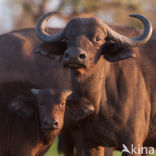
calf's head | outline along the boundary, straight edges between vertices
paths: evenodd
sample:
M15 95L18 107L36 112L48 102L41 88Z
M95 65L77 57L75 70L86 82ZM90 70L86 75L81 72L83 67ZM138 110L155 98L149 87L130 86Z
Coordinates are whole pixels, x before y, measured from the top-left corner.
M58 89L59 90L47 89L40 90L38 89L32 89L32 93L36 95L38 102L38 108L41 122L41 126L43 130L46 129L61 129L63 125L65 110L66 105L66 101L67 97L71 94L71 91L69 90L65 90L61 91Z
M54 35L48 34L45 30L45 26L46 22L49 18L58 12L53 12L43 15L37 25L37 34L40 39L45 42L39 48L34 51L47 56L51 56L52 54L63 55L63 66L71 68L75 70L79 70L80 69L86 71L91 68L95 66L100 58L103 57L109 61L117 61L135 56L130 48L130 47L139 46L144 44L150 39L152 32L152 26L150 22L145 17L136 14L130 16L140 20L144 25L144 31L142 35L136 38L129 38L118 33L111 28L101 20L95 17L87 18L81 18L77 17L70 20L62 31ZM58 48L56 51L56 47Z
M61 130L62 127L64 122L64 115L65 111L66 99L71 93L71 91L70 90L50 89L32 89L32 93L36 96L33 98L21 96L16 97L9 105L9 109L12 111L13 111L20 117L24 119L28 119L31 118L36 112L39 116L41 129L44 131L55 130Z

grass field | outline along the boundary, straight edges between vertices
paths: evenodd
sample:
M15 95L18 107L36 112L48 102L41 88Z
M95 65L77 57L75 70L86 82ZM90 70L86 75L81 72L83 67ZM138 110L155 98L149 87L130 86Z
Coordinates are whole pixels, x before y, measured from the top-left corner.
M46 156L64 156L60 154L58 154L57 149L57 147L58 140L56 137L55 141L49 150L45 155ZM118 151L114 151L113 156L121 156L121 152ZM151 156L156 156L156 150L154 155Z

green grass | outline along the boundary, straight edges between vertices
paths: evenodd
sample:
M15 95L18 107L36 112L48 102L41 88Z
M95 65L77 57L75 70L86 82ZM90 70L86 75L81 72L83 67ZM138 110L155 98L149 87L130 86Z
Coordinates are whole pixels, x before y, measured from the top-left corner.
M45 155L46 156L64 156L62 154L58 154L57 149L58 138L57 137L49 150ZM113 156L121 156L121 152L117 151L114 151L113 154ZM151 156L156 156L156 150L154 155Z
M57 147L58 139L57 137L48 151L44 156L64 156L60 154L58 154L57 149Z

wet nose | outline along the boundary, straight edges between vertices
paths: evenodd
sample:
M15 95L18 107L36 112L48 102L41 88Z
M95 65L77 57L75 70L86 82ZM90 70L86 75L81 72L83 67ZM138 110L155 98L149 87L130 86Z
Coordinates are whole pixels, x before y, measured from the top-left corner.
M86 58L86 54L84 53L80 53L78 56L79 59L84 60Z
M71 48L67 50L64 54L64 60L67 60L65 61L72 59L80 61L84 61L87 57L87 55L85 51L83 49L79 48Z
M59 123L54 119L49 119L44 121L43 120L42 129L55 129L59 128Z

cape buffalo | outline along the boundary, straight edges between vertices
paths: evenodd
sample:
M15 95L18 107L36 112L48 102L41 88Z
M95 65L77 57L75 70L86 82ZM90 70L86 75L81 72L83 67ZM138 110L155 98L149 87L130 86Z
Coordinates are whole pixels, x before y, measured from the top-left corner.
M15 156L43 156L53 142L54 138L58 135L61 130L63 126L64 120L64 116L66 99L71 92L70 90L43 89L39 90L35 89L32 89L32 93L38 97L36 98L32 96L27 97L22 95L20 95L13 99L8 104L1 102L0 109L2 115L0 119L1 121L0 138L1 143L0 144L0 155L3 156L10 156L8 155ZM26 90L29 88L24 88L22 89L30 93L30 90ZM7 92L12 91L11 89ZM13 88L16 89L16 86ZM21 92L18 93L21 94Z
M70 72L66 70L62 69L62 66L59 61L61 58L53 55L49 56L54 60L52 61L43 57L37 55L33 55L32 51L41 44L40 40L37 37L36 32L34 28L25 29L17 30L4 34L0 35L0 46L1 44L0 53L0 106L3 100L7 105L10 101L10 100L18 96L19 93L24 96L28 96L23 88L30 88L30 86L36 88L71 88L70 76ZM61 46L57 47L55 43L53 49L51 43L49 48L58 53L65 48ZM57 33L61 29L47 29L48 33L53 34ZM62 147L61 151L64 152L65 148ZM16 86L16 90L13 90L14 86ZM71 151L74 150L69 146ZM9 91L11 88L12 92ZM44 51L41 52L44 54ZM112 150L107 150L110 151Z
M80 122L81 131L89 147L103 146L108 147L112 147L121 150L126 146L130 153L123 152L123 155L141 155L140 149L144 146L151 146L156 147L156 83L156 62L155 64L156 56L156 34L154 31L152 38L152 26L149 20L142 16L135 14L130 16L140 20L144 26L144 31L139 37L131 38L139 35L140 31L129 27L115 26L109 26L97 17L85 18L74 18L70 20L63 30L54 35L49 35L45 30L46 21L58 12L51 12L41 17L37 25L37 32L38 36L43 42L35 52L38 53L45 51L46 56L54 54L63 56L62 62L64 67L71 69L71 77L73 94L71 99L76 100L82 97L87 98L94 107L94 113ZM65 49L56 53L50 49L50 44L56 44L56 48L58 43ZM132 144L136 150L135 152L131 149Z

